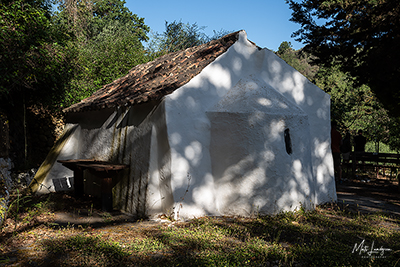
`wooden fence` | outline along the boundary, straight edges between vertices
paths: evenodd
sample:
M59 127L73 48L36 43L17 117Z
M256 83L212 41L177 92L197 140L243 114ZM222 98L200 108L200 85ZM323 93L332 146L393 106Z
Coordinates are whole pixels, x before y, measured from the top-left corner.
M392 178L394 174L396 178L400 167L400 154L384 153L357 152L352 152L350 156L350 161L342 163L342 171L348 173L351 169L351 177L356 178L356 170L360 170L373 169L377 176L380 170L382 170L385 177L386 171L390 169L390 176Z

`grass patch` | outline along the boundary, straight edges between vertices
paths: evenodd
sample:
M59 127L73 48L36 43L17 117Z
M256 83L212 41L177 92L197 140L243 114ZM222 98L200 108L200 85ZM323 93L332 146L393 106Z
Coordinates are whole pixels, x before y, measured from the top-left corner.
M123 260L130 255L127 250L120 246L120 243L104 239L101 235L93 236L76 235L68 238L60 238L56 240L46 240L42 242L43 248L51 255L56 256L48 258L52 258L51 263L55 266L122 266Z
M14 263L36 266L391 266L400 265L400 218L378 213L367 215L351 212L336 205L321 206L313 211L286 212L273 216L260 216L256 218L206 217L191 220L187 222L153 223L145 221L114 225L108 213L103 217L110 225L94 228L89 225L76 227L54 227L52 218L40 219L43 214L51 214L54 210L53 200L48 197L39 199L32 196L29 202L23 203L13 212L19 211L18 216L14 213L7 221L0 236L0 267ZM34 218L36 223L29 223L26 218Z

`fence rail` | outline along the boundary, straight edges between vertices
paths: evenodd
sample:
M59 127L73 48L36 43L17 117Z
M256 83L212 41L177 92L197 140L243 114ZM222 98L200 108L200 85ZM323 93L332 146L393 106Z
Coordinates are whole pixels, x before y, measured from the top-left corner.
M362 169L371 168L376 171L376 177L378 174L379 170L383 170L384 175L386 170L390 169L390 177L392 177L394 172L397 177L398 170L400 169L400 154L384 153L359 152L352 152L350 156L350 160L347 162L343 162L342 165L343 169L347 167L347 174L350 167L351 169L351 174L353 178L356 178L356 169Z

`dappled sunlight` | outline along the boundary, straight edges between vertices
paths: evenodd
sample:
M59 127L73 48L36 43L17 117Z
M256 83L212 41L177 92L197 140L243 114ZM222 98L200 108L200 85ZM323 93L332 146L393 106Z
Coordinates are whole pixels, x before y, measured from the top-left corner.
M248 126L252 128L256 126L255 125L265 120L266 115L265 113L260 111L257 111L249 115L249 117L248 122L249 120Z
M315 140L315 152L314 150L315 155L319 158L321 163L318 167L317 177L317 181L322 184L324 183L324 178L328 178L333 176L333 160L332 155L330 152L330 143L326 142L320 142L317 140Z
M306 99L306 102L308 106L310 106L314 105L314 98L313 100L312 96L308 96ZM322 109L317 109L320 110L324 110Z
M270 65L269 70L270 72L274 74L279 75L277 78L281 75L282 71L282 69L281 62L277 61L278 60L273 60ZM286 87L288 87L287 85Z
M243 57L247 60L249 60L254 53L257 52L257 48L247 40L247 33L243 32L243 34L240 34L239 37L239 41L237 42L232 46L236 53Z
M330 149L330 143L328 142L322 142L318 139L314 139L314 154L320 158L325 158L327 153L328 149Z
M184 149L184 154L187 159L191 161L191 165L193 166L197 166L202 158L202 147L201 143L197 141L192 141L191 144Z
M305 78L299 72L295 72L291 75L293 75L293 77L295 85L292 93L297 104L298 104L304 101L305 100L304 87Z
M314 187L313 182L315 181L311 180L310 182L310 174L306 174L307 170L304 169L303 166L302 162L298 159L293 162L292 171L296 179L292 181L291 185L292 185L293 190L296 190L296 195L298 192L302 192L305 195L310 197L311 198L311 196L313 193L310 187ZM314 199L310 199L311 200L310 201L314 202Z
M279 207L279 210L286 211L293 211L297 209L299 209L300 205L299 206L300 203L296 205L293 205L293 203L298 203L298 201L299 199L297 190L293 189L283 192L283 193L281 197L277 199L276 204L277 202L277 207Z
M257 103L263 106L267 107L272 106L272 101L269 99L261 97L262 98L258 98L257 101Z
M216 210L215 209L215 194L216 194L214 186L214 181L213 177L211 173L206 173L204 177L203 178L204 183L199 186L198 187L193 189L193 199L195 203L203 207L205 210L207 214L215 214Z
M283 103L279 103L278 106L282 109L288 109L289 107L287 104Z
M261 152L260 153L261 158L265 161L267 162L271 162L275 160L275 155L273 151L269 150L267 150L268 146L269 146L267 142L264 145L265 150L264 150Z
M181 134L180 134L176 132L174 134L173 132L170 136L170 139L171 145L179 145L181 143L182 139L182 138Z
M266 184L267 176L265 170L267 163L260 168L255 168L243 177L243 179L240 184L239 192L238 192L242 197L246 198L253 197L258 190L257 189L265 185Z
M290 207L298 207L307 197L313 201L313 178L311 170L311 153L309 142L309 127L307 115L299 108L290 103L279 93L254 77L250 76L245 79L241 79L214 108L208 111L208 117L211 122L211 141L210 150L215 182L218 191L217 200L218 209L224 214L235 214L248 215L256 211L265 214L277 212ZM289 128L294 152L289 154L285 150L285 144L284 131Z
M304 176L304 175L302 171L302 165L301 161L297 159L298 160L294 160L293 163L292 170L296 178L296 179L301 180Z
M333 174L333 167L332 158L330 150L330 96L309 81L280 58L272 53L267 55L269 62L264 64L260 72L263 81L270 84L274 88L294 103L298 104L301 109L309 116L310 134L311 139L310 146L312 158L312 176L316 194L315 203L322 203L336 199L336 195Z
M53 217L63 210L53 198L44 202L33 201L37 204L45 204L41 211L34 210L32 206L28 211L35 211L31 221L25 220L15 229L12 220L8 220L1 233L2 247L2 265L7 266L226 266L275 266L371 266L371 259L352 252L355 243L361 242L363 236L368 237L364 244L391 249L384 252L384 257L375 259L376 265L383 266L391 266L398 261L398 253L400 242L398 238L399 219L388 214L357 214L339 205L320 206L316 211L283 212L275 216L259 216L256 208L271 204L258 197L253 198L254 218L235 216L201 216L202 211L196 205L184 204L197 218L186 221L171 221L164 217L153 220L139 220L129 219L123 214L111 214L94 212L90 217L99 216L100 223L91 223L83 224L84 219L80 218L77 224L58 225ZM288 210L296 210L288 202L280 201ZM61 204L70 208L71 198ZM251 204L242 206L249 211ZM29 216L25 210L25 215L21 212L21 217ZM286 194L296 194L295 190Z
M304 91L303 82L300 78L304 78L297 75L300 75L296 73L287 73L283 79L282 84L283 92L290 94L293 98L293 100L297 103L295 104L300 104L304 101L305 97Z
M317 198L318 203L320 204L332 201L336 201L337 197L336 194L336 190L334 178L333 159L330 150L330 143L326 141L327 142L320 142L315 139L315 150L314 152L319 159L319 164L316 169Z
M203 77L208 80L209 84L210 83L218 89L220 88L225 90L220 91L225 94L227 89L231 88L232 84L231 83L231 76L230 71L219 64L214 64L210 66L204 71L205 76Z
M249 155L237 163L227 168L221 177L214 177L219 209L223 214L235 214L240 210L239 214L241 214L245 211L249 213L252 208L251 198L258 194L259 188L264 186L266 182L265 167L267 166L257 167L257 157L253 155Z
M186 99L185 104L187 108L192 110L196 110L200 108L199 105L193 97L189 96Z
M284 120L272 120L270 124L270 125L264 127L264 131L268 134L268 142L280 140L285 127L285 123Z
M270 58L270 64L267 71L263 70L261 72L262 77L266 78L272 81L272 85L282 93L286 96L292 98L295 103L299 105L304 104L305 100L305 83L308 82L306 78L303 75L287 65L283 60L273 55L277 58Z
M329 120L330 118L330 113L325 109L320 108L318 109L317 110L316 115L320 118L325 120Z
M172 159L171 157L172 162L174 162L176 166L179 166L179 168L175 168L174 171L173 175L174 179L173 178L172 185L173 189L185 187L186 186L188 182L187 180L187 176L190 171L190 165L189 160L188 160L172 148L171 147L171 151Z
M242 64L243 66L242 60L240 58L236 57L235 59L234 57L232 64L233 70L237 72L241 70L242 68Z
M253 155L249 155L241 159L235 164L228 167L217 180L217 184L221 183L222 184L227 184L228 186L233 185L239 184L243 182L242 178L246 176L246 174L254 168L254 163L256 159L257 158Z

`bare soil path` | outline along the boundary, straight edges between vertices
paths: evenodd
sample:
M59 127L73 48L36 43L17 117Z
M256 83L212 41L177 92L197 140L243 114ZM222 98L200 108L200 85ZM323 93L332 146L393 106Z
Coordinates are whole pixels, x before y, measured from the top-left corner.
M382 177L377 178L354 180L348 180L336 185L337 189L338 204L348 206L351 210L364 213L384 212L399 216L400 216L400 190L397 181Z

